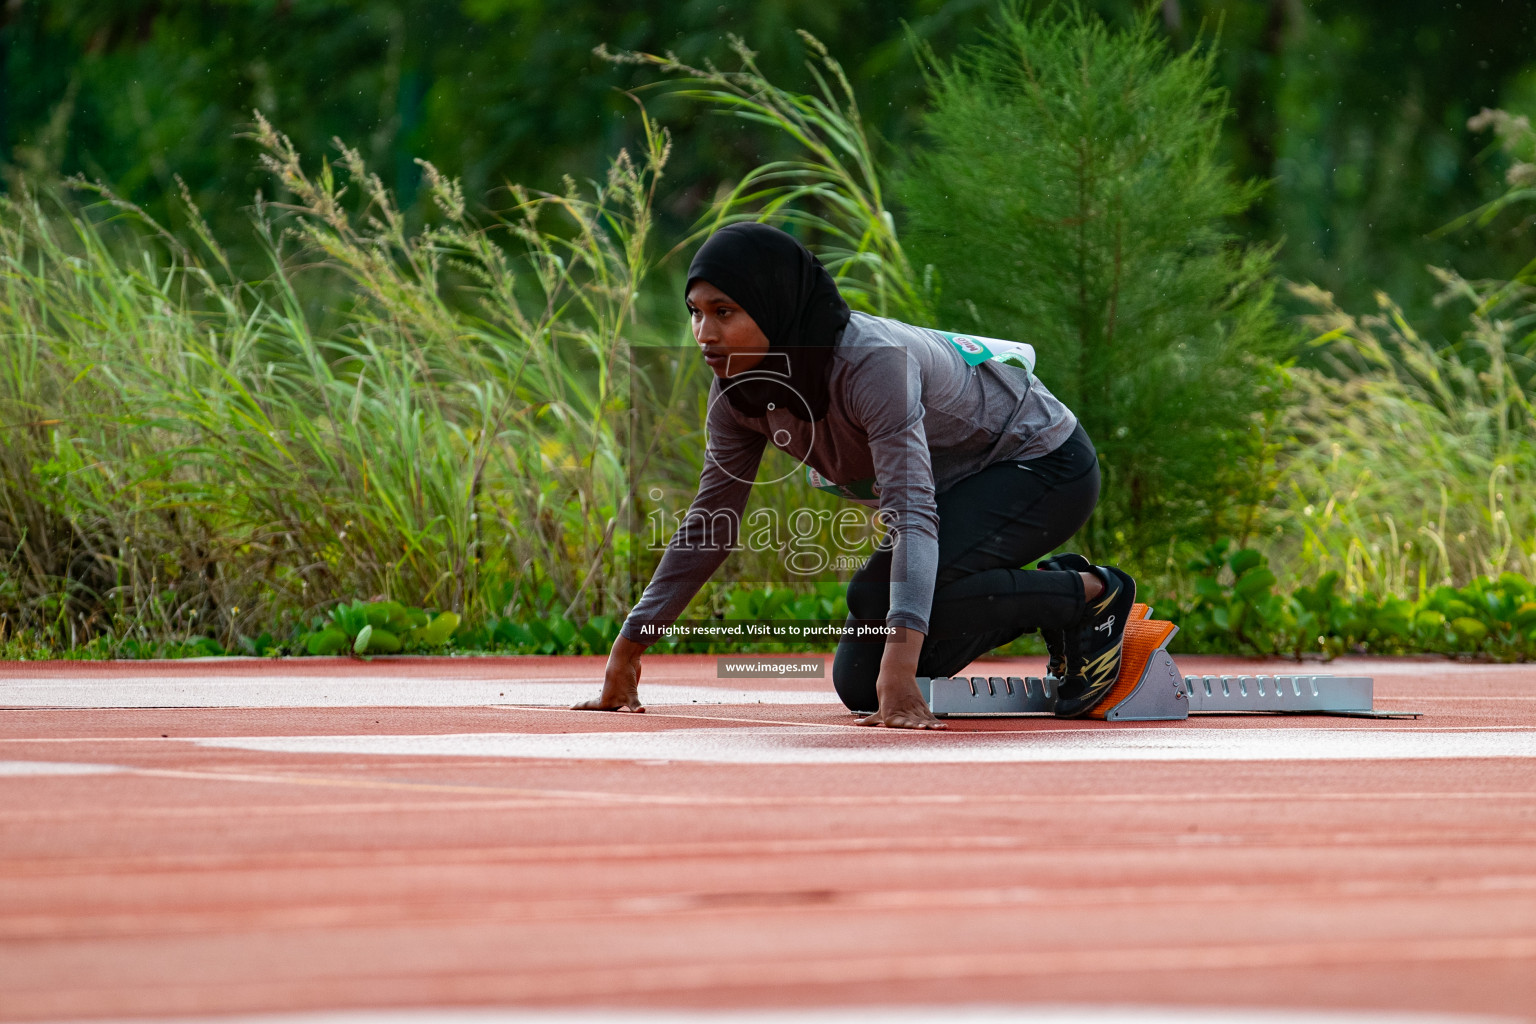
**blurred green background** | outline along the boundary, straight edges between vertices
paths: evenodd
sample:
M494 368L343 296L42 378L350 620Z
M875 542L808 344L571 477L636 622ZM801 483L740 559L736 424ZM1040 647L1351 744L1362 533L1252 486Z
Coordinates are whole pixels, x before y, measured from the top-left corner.
M1187 648L1301 656L1355 649L1529 657L1536 649L1536 264L1529 211L1536 196L1536 6L1514 0L1097 0L1002 7L988 0L648 3L2 0L0 55L0 654L386 653L391 647L601 652L656 562L641 541L652 481L685 505L699 469L702 409L676 288L692 239L716 217L774 215L819 249L855 308L1037 344L1041 377L1090 423L1106 473L1105 500L1076 545L1132 569ZM837 619L846 567L790 580L772 552L735 555L688 615ZM753 501L777 509L836 507L819 491L759 487ZM624 354L636 344L662 354L642 373ZM607 59L598 49L679 59Z
M323 154L334 135L357 147L408 208L419 198L418 156L462 178L471 201L497 205L495 191L507 182L558 189L561 176L600 178L611 154L635 141L634 105L621 91L655 78L647 70L612 66L592 54L598 44L728 63L725 35L736 32L756 50L766 78L791 89L809 86L798 28L817 35L848 70L871 128L898 155L912 145L924 101L923 72L910 44L915 37L944 55L984 33L996 9L984 0L758 0L752 3L501 0L342 2L331 0L9 0L0 9L0 163L102 179L155 211L180 174L216 226L244 224L240 211L264 182L251 144L236 136L258 108L306 154ZM1536 6L1519 0L1162 0L1158 20L1176 46L1203 34L1219 36L1219 76L1233 104L1225 139L1237 173L1274 183L1241 226L1250 238L1284 241L1277 266L1288 279L1317 283L1353 305L1384 289L1415 315L1429 315L1435 287L1421 268L1453 262L1472 277L1494 274L1509 264L1498 237L1430 237L1436 228L1488 198L1498 179L1476 157L1488 144L1464 126L1481 107L1536 110ZM677 138L663 213L682 225L692 220L720 186L766 158L773 139L689 108L662 103L655 109ZM1128 25L1146 5L1127 0L1099 0L1092 6L1113 24Z

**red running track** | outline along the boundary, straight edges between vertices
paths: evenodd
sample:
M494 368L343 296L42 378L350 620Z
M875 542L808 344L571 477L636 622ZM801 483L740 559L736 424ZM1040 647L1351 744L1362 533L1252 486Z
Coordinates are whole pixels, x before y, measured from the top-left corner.
M1376 675L1378 706L1422 709L1420 721L1230 717L1148 726L1029 719L952 722L948 734L913 736L858 729L817 680L716 680L712 657L647 658L646 683L730 691L757 686L771 703L655 705L646 715L603 715L527 706L38 707L104 692L130 703L190 702L233 681L268 680L276 703L302 704L317 676L353 683L352 695L430 680L522 684L516 696L597 684L600 659L527 659L0 665L0 780L0 1019L11 1021L395 1007L781 1008L959 1003L1442 1011L1528 1017L1536 999L1536 668L1419 661L1337 662L1326 671ZM1263 672L1254 664L1180 658L1187 673ZM1038 664L987 662L982 674L1037 674Z

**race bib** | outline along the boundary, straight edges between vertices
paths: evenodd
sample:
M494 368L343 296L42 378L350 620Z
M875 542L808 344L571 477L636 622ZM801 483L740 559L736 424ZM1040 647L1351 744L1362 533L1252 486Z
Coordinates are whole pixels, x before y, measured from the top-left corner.
M830 480L807 464L805 468L807 482L814 487L850 500L868 502L878 501L879 488L873 477L841 485Z
M1036 354L1033 346L1025 343L940 331L938 333L949 341L967 364L973 367L990 360L1022 368L1032 374L1036 364Z

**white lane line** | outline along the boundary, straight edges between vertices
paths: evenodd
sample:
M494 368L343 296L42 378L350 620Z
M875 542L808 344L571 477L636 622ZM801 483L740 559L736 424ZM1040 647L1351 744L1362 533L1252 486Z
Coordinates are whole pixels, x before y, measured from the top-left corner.
M1375 695L1378 700L1425 701L1438 701L1452 703L1472 701L1536 701L1536 695L1428 695L1415 693L1379 694Z
M193 679L149 676L97 678L9 678L0 680L0 706L37 708L374 707L480 707L498 705L564 707L596 696L602 684L601 676L562 682L539 680L472 680L445 678L331 677L324 676L214 677ZM641 697L653 705L723 704L839 704L829 684L825 690L795 691L647 683Z
M643 761L668 761L761 764L1014 763L1022 762L1400 760L1462 758L1536 758L1536 730L1493 732L1368 731L1301 729L1154 729L1040 733L915 734L890 731L744 727L727 729L676 729L657 732L605 732L560 734L486 733L436 735L207 737L186 739L204 747L287 753Z
M121 766L100 764L38 761L0 761L0 777L66 775L89 775L118 773L132 770Z
M342 1011L210 1017L135 1018L131 1024L862 1024L871 1020L900 1024L1181 1024L1514 1024L1519 1018L1396 1011L1354 1011L1189 1007L1111 1006L960 1006L930 1007L849 1007L772 1011L750 1010L690 1010L638 1011L587 1009L545 1011L436 1009ZM129 1024L108 1021L101 1024Z

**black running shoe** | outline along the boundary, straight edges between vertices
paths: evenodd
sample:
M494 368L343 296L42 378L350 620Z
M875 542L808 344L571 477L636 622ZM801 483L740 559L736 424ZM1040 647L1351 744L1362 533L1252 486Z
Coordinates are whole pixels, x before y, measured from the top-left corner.
M1059 683L1067 675L1066 634L1063 630L1043 630L1041 632L1046 644L1048 655L1047 676ZM1050 571L1091 572L1095 567L1082 555L1068 552L1051 556L1038 562L1035 568Z
M1070 718L1078 717L1093 709L1108 693L1118 677L1125 624L1135 601L1135 581L1119 568L1099 566L1094 568L1106 584L1103 592L1088 605L1082 621L1067 635L1068 676L1059 687L1054 713L1057 717Z

